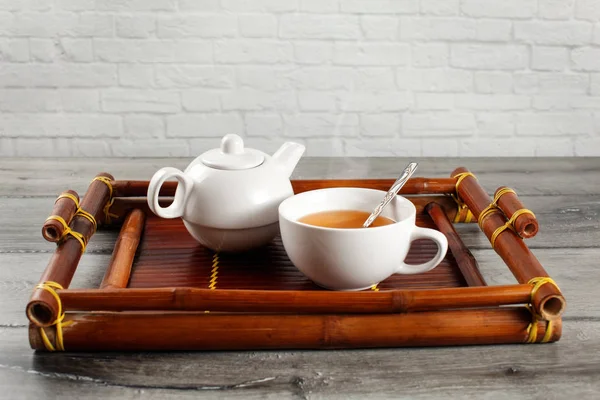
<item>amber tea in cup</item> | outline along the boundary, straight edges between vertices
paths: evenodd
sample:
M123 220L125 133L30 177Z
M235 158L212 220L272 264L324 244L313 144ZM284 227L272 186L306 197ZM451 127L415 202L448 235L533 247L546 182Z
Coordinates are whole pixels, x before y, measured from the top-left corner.
M330 228L336 228L351 229L362 228L364 223L371 214L368 212L357 210L329 210L308 214L298 219L299 222L315 226ZM395 223L395 221L389 218L379 215L368 228L387 225Z

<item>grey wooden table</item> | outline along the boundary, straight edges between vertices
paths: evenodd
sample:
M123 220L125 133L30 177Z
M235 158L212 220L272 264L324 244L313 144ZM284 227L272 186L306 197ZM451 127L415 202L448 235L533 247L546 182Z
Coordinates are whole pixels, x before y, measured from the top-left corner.
M149 179L155 170L166 165L184 168L190 159L150 159L40 160L0 159L0 379L0 398L83 398L146 399L215 397L295 399L332 398L485 398L596 399L600 397L600 158L568 159L422 159L417 176L447 176L455 166L466 166L476 173L483 186L490 192L501 185L509 185L517 190L525 204L535 212L540 222L540 234L527 243L560 286L568 300L562 339L554 344L327 351L275 351L103 354L35 353L29 348L24 307L54 248L41 238L41 225L51 210L54 198L64 189L71 188L83 194L91 178L99 171L112 172L117 179ZM394 178L406 163L405 159L316 159L302 159L294 178ZM515 283L514 279L475 225L462 225L460 230L465 242L473 251L489 284ZM92 239L71 287L96 287L102 278L115 238L112 234L100 232Z

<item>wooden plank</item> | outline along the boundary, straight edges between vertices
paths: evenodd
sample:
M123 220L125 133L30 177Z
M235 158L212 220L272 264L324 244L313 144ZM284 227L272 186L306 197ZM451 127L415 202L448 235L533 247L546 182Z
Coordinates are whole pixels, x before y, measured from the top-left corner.
M33 355L24 342L26 330L22 328L0 329L3 350L0 354L0 385L6 393L32 399L38 394L46 398L49 392L58 397L76 397L84 391L89 399L114 398L138 398L143 390L144 398L163 398L169 394L179 398L196 397L232 397L255 398L262 397L300 399L335 397L377 398L394 397L429 399L438 398L501 398L530 399L595 398L600 390L600 321L572 321L563 327L563 339L556 344L533 345L443 347L424 349L391 349L336 351L279 351L170 353L46 354Z
M532 248L579 247L588 247L597 246L600 242L600 196L571 195L569 196L520 196L526 206L531 208L539 219L540 231L536 237L527 240L527 244ZM44 241L41 235L42 222L50 215L54 198L0 198L0 209L12 210L2 216L3 228L0 232L0 252L19 251L53 251L55 244ZM472 249L476 248L489 249L490 244L475 224L461 224L456 227L466 245ZM99 231L91 240L88 251L95 252L111 252L116 239L116 232ZM578 238L573 240L568 238Z
M596 301L597 295L597 272L600 249L539 249L535 254L550 274L556 280L567 299L566 318L600 318L600 302ZM3 310L0 314L0 325L24 325L27 321L23 310L32 291L49 259L50 254L40 253L0 253L0 265L9 267L0 268L0 302L3 306ZM76 273L71 288L96 288L101 281L110 259L110 254L85 254ZM516 281L498 255L491 250L477 250L473 251L484 277L489 285L514 284Z
M418 176L430 176L447 177L455 167L466 166L477 174L483 186L491 193L500 185L508 185L516 189L521 195L594 194L600 193L600 158L424 158L419 160ZM99 158L95 159L0 159L2 179L0 186L0 196L55 196L68 187L82 194L86 190L89 182L99 171L111 172L117 179L140 179L149 180L155 171L165 166L171 166L183 169L191 162L192 158L150 159L115 159ZM296 179L331 178L396 178L404 165L409 162L409 158L313 158L305 157L300 162L293 175Z

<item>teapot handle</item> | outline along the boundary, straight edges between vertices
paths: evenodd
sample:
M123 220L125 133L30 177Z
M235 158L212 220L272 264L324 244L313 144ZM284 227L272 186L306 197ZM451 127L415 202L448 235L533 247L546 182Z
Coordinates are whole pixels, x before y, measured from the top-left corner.
M156 172L149 183L147 197L148 205L153 212L160 217L169 219L182 217L184 213L185 207L193 186L193 180L188 177L181 171L175 168L169 167L165 167ZM176 178L179 184L172 204L165 208L159 205L159 193L162 186L166 180L172 178Z

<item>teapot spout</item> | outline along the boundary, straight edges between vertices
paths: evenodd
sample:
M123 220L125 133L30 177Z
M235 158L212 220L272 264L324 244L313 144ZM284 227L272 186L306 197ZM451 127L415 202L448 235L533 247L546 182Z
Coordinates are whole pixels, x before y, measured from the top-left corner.
M274 153L272 157L280 166L288 178L290 177L297 164L305 151L305 146L301 144L293 142L286 142Z

